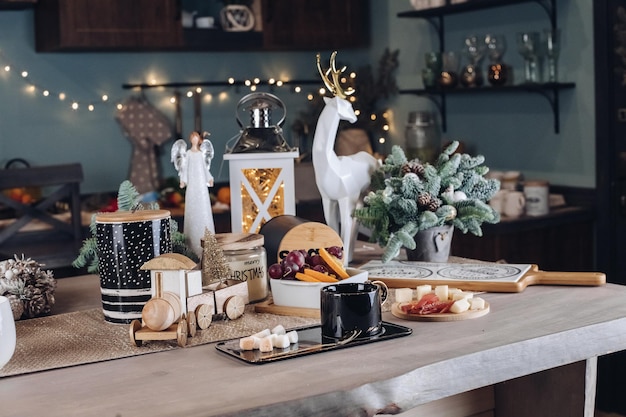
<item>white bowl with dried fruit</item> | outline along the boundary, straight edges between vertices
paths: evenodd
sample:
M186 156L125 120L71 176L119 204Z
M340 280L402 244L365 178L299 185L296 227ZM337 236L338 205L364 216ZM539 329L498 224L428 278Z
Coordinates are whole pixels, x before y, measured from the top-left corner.
M368 278L368 271L351 268L344 268L342 260L342 250L338 246L307 251L292 250L280 263L272 264L268 270L273 301L274 305L278 306L316 309L320 309L320 289L334 283L358 283L365 282Z

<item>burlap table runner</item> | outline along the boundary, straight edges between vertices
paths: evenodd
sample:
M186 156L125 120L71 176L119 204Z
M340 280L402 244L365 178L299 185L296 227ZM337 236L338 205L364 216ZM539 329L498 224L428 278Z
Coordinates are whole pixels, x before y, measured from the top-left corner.
M175 340L167 341L144 341L141 347L134 346L131 342L129 334L129 325L118 325L105 322L101 309L88 310L21 321L16 322L17 345L13 357L0 371L0 377L4 377L109 360L181 348ZM246 336L280 324L289 329L319 324L319 319L291 316L282 316L271 314L254 312L254 306L247 305L245 314L237 320L215 321L205 330L199 330L194 337L189 337L186 348Z

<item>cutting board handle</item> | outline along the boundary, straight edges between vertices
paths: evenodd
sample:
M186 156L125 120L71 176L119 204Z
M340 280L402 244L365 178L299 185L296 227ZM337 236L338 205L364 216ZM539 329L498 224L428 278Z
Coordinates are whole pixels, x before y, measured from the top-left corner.
M542 271L538 270L536 271L530 270L525 277L528 284L557 285L569 285L592 286L598 286L606 284L606 276L604 273L596 272L564 272Z

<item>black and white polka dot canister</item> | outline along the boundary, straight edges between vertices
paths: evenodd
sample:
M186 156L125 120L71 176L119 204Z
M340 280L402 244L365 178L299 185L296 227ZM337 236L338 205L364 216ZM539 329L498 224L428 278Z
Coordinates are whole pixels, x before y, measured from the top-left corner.
M164 210L141 210L133 212L123 211L111 213L100 213L96 215L96 233L99 261L99 269L103 311L105 320L113 323L126 324L135 319L141 319L142 308L151 296L151 284L150 271L140 269L144 263L155 257L172 251L170 225L171 212Z

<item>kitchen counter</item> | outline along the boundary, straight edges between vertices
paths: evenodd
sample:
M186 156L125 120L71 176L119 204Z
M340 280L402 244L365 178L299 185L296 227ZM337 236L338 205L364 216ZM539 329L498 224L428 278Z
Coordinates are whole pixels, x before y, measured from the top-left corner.
M355 416L396 413L441 402L448 397L468 399L460 393L480 392L484 412L510 417L529 416L593 416L597 356L626 349L626 287L608 284L601 287L571 287L541 286L529 287L522 293L490 293L482 295L491 305L491 312L482 318L452 322L424 322L402 321L385 312L384 320L413 328L413 334L406 337L260 365L248 365L218 352L213 344L185 348L116 360L0 379L0 416L229 416ZM56 314L99 306L99 279L94 275L66 278L58 281ZM462 415L457 402L455 413L443 412L446 417Z

